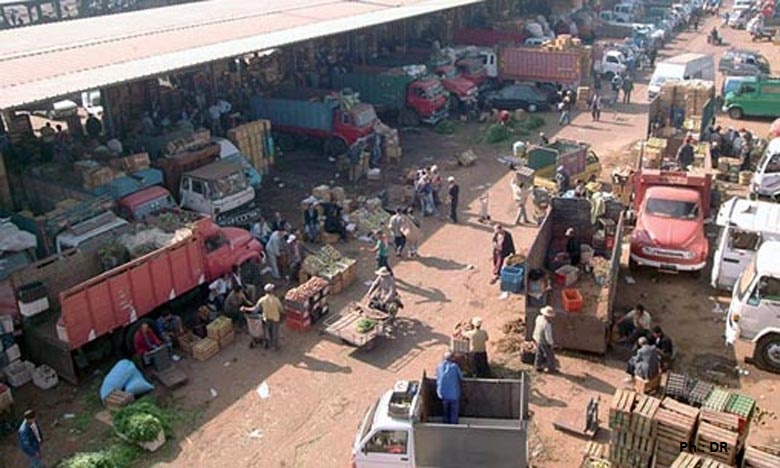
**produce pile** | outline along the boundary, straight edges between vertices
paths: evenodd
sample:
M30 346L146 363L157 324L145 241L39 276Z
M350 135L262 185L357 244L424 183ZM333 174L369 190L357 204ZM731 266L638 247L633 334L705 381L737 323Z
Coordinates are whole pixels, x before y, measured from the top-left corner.
M316 276L310 279L298 287L288 290L285 296L285 300L288 301L298 303L304 303L328 286L328 281Z
M593 276L597 283L603 286L608 286L611 280L611 262L612 261L600 256L594 256L590 262Z
M525 340L525 324L523 318L507 321L502 325L501 330L505 335L499 339L497 345L499 352L507 354L516 354L521 352L523 344Z
M303 271L313 276L319 276L328 280L331 280L350 268L357 262L352 259L344 257L334 248L330 245L326 245L320 249L317 253L306 257L303 262Z
M148 399L142 399L119 410L114 416L113 420L116 431L124 436L132 442L147 442L154 441L162 430L169 436L171 430L168 418L162 409Z
M357 321L356 327L356 331L361 334L365 334L369 332L375 328L376 322L373 320L365 318L362 318Z
M359 208L359 209L350 214L350 220L356 224L360 232L366 234L385 229L389 221L390 215L382 209L370 210L363 208Z

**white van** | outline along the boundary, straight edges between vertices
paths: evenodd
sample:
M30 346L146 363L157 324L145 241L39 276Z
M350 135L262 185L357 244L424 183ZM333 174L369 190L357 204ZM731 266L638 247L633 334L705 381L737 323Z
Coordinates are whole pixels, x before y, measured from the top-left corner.
M651 100L657 96L663 84L668 81L675 81L697 79L709 81L715 81L715 67L713 57L709 55L690 53L686 53L665 60L656 64L656 67L648 86L648 99Z
M780 262L776 259L780 258L780 242L769 241L762 244L753 260L749 263L733 289L732 298L726 321L726 343L733 344L738 338L755 343L753 358L758 366L775 373L780 373Z
M714 288L730 290L755 255L759 247L764 241L775 240L780 240L780 205L772 203L738 198L735 197L722 204L716 218L716 223L721 229L718 239L718 245L713 258L711 284Z
M764 153L757 164L755 172L752 178L751 187L751 193L756 196L777 199L780 194L780 138L774 138L769 143Z

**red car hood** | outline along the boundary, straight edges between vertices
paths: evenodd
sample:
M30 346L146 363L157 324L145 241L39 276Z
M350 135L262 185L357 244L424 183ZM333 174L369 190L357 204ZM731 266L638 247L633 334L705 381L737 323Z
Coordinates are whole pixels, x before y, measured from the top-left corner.
M644 215L637 219L636 231L644 230L656 246L675 249L688 247L693 242L703 237L703 222L700 220L685 220Z
M461 77L451 78L443 80L442 83L443 87L448 91L461 97L467 95L472 89L476 90L475 84L471 81Z

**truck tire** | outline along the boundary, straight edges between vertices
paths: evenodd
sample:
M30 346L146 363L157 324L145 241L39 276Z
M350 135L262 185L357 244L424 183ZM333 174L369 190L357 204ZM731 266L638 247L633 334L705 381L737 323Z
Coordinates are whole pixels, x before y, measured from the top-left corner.
M761 368L774 373L780 373L780 334L769 334L762 337L756 344L754 351L754 359L757 365Z
M289 151L293 151L297 146L295 138L291 135L282 133L283 134L278 134L274 136L274 140L282 151L286 152Z
M737 107L733 107L728 110L728 114L730 118L737 120L741 120L743 117L743 112L741 108Z
M334 158L348 152L349 148L346 142L342 139L338 137L331 137L326 140L324 146L324 152L327 157L332 157Z
M403 126L413 126L415 127L420 125L420 119L417 113L413 110L408 108L403 108L399 113L399 123Z
M633 272L637 272L638 271L640 267L638 263L633 259L629 256L629 262L628 267L629 265L629 271Z

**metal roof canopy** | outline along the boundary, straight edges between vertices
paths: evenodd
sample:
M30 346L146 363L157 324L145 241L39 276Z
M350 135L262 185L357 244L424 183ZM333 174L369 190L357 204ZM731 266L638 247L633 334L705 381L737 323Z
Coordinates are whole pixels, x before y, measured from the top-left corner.
M102 88L124 82L161 75L172 71L273 48L482 2L484 0L393 0L394 4L338 0L313 1L309 0L297 1L281 0L255 3L238 0L218 0L206 2L36 26L0 33L0 109L10 109L90 89ZM210 10L221 14L208 16Z

